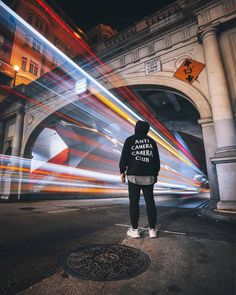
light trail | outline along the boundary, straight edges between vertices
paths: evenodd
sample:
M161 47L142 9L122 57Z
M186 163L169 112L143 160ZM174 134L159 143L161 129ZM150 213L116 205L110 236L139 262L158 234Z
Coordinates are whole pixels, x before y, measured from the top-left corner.
M125 112L121 112L122 107L127 113L125 116L127 120L131 122L134 126L137 120L143 120L143 118L139 116L135 113L128 107L124 104L110 92L93 78L73 61L66 55L50 42L43 36L20 17L1 1L0 0L0 5L9 13L14 17L26 28L39 38L40 41L44 43L50 48L54 51L80 73L82 77L86 77L88 80L92 82L92 90L94 94L110 107L112 106L115 111L122 114ZM150 129L151 131L150 136L161 144L165 144L165 146L169 151L173 153L187 164L194 168L196 166L193 163L168 142L166 140L164 137L151 127ZM43 1L36 0L39 2L43 5ZM111 99L113 100L113 105L110 100ZM106 94L104 95L100 93ZM160 142L157 140L161 140ZM121 108L120 110L119 105Z
M70 34L72 38L79 42L80 46L89 53L89 55L85 55L85 59L86 58L94 65L94 61L90 58L93 57L98 63L105 71L105 73L99 68L96 67L100 73L101 74L103 75L107 73L111 73L112 72L97 56L88 46L77 33L76 35L67 24L59 18L49 6L42 0L36 0L41 6L42 8L46 10L53 19L60 25ZM142 105L138 99L134 94L128 87L124 86L125 92L124 90L118 88L118 91L125 97L132 103L132 97L136 102L139 106L140 106L142 110L146 110L145 106ZM176 141L174 137L149 111L149 118L151 115L152 119L152 123L157 123L162 132L164 132L174 143L178 145L178 143L179 143L179 147L182 148L181 143L177 141ZM117 77L119 82L123 80L116 73L116 79ZM111 84L116 88L118 87L112 83ZM125 90L129 94L127 95L126 96Z
M23 187L26 183L26 191L30 190L34 192L37 191L37 187L43 186L41 191L54 192L62 191L86 192L96 192L100 193L113 192L120 192L127 193L126 185L120 183L119 175L112 175L109 173L105 173L93 171L92 172L88 170L50 163L41 162L40 169L36 169L35 173L30 173L31 161L27 159L24 159L22 164L22 158L1 156L0 157L1 162L6 164L0 166L0 168L5 174L10 175L9 179L5 176L5 181L18 181L18 174L13 172L21 172L25 173L25 177L23 177L21 181ZM173 183L173 177L172 179L172 183L161 181L158 182L159 187L154 190L158 192L161 187L168 187L178 191L179 189L186 190L197 193L199 185L194 186L192 183L187 183L183 184ZM51 180L44 178L40 179L40 176L46 176L51 178ZM36 179L28 178L28 175L37 177ZM14 162L14 165L9 165L10 162ZM23 163L24 167L20 167Z
M184 154L186 156L196 165L198 165L197 161L185 147L182 141L175 138L167 128L158 121L153 114L149 111L145 107L128 87L123 86L124 90L119 88L118 89L122 96L126 97L127 101L128 101L142 112L148 114L146 118L159 129L176 145L177 145ZM53 19L60 25L70 34L72 38L79 42L80 46L90 54L88 55L84 55L87 60L93 65L95 59L102 68L102 69L96 67L99 72L104 76L106 73L110 73L114 74L111 69L104 64L98 57L88 46L78 34L77 34L59 17L53 11L43 0L36 0L41 7L46 10ZM123 81L123 80L117 73L115 76L119 83ZM112 85L116 88L118 86L111 82ZM103 68L105 72L102 71ZM94 59L93 61L91 57Z
M50 72L46 73L40 78L31 82L34 87L26 86L27 91L21 94L18 88L10 89L0 84L1 89L7 90L32 104L30 107L39 107L47 114L57 115L61 119L52 125L40 126L54 130L68 148L68 158L62 166L50 162L50 157L44 162L38 162L40 168L32 170L33 163L37 163L37 156L44 152L37 137L33 149L34 158L29 162L25 159L15 165L2 165L0 169L21 174L22 185L28 182L30 189L34 189L33 185L43 185L42 190L47 190L46 182L51 191L57 191L55 184L57 184L61 191L60 183L66 184L72 190L85 185L97 187L99 181L103 182L104 188L108 182L116 186L122 186L115 170L118 165L123 140L133 132L133 127L137 120L143 120L147 115L147 110L127 87L125 89L135 101L140 113L136 112L121 101L92 77L85 71L9 8L0 0L0 7L8 14L15 18L17 24L25 34L29 33L41 43L47 51L53 53L61 65ZM155 117L151 113L150 120L155 127L158 122L159 129L163 131L164 135L157 131L153 126L148 134L158 143L162 161L162 169L159 176L159 186L182 188L193 188L198 189L201 184L194 179L196 173L203 175L192 159L179 145L177 141L170 143L165 137L165 131ZM76 96L74 92L75 81L79 80L85 77L88 81L88 89L86 93ZM71 113L67 113L66 108L57 111L48 103L53 95L55 99L55 103L59 104L65 101L71 106ZM15 37L23 41L23 34ZM76 144L79 138L80 145ZM74 183L79 180L79 185ZM43 97L41 101L41 93L43 93ZM80 165L85 168L81 170Z

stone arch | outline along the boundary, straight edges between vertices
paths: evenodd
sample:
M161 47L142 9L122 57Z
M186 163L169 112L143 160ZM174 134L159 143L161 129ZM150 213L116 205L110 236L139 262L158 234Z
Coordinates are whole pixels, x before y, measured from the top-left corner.
M153 85L167 88L178 91L180 95L184 95L186 99L189 99L196 108L200 115L200 119L207 119L212 118L212 113L210 105L208 101L201 91L192 85L175 78L167 72L162 72L162 75L156 75L129 77L125 76L125 79L120 79L118 83L114 80L116 87L128 86L139 85ZM109 79L109 83L110 81L112 85L112 79Z
M57 117L55 113L53 113L47 116L46 114L41 114L34 122L31 127L27 129L27 132L25 136L24 135L24 140L22 143L21 152L22 156L26 158L30 158L32 153L32 148L35 141L37 137L40 133L44 127L50 123Z
M168 88L178 92L178 94L183 95L187 99L189 99L196 108L200 115L200 119L212 119L212 113L210 105L206 98L199 89L187 83L177 79L172 76L171 77L169 72L161 72L161 74L156 75L129 77L126 76L125 79L121 79L117 82L118 81L112 81L112 78L109 78L109 82L113 82L117 87L139 85L153 85ZM52 112L49 116L43 113L34 114L35 119L31 126L27 126L25 131L24 140L22 144L21 154L27 157L30 153L29 147L33 139L39 131L40 127L43 122L49 122L54 116ZM62 107L57 104L54 111L58 111Z
M41 108L40 107L26 112L25 117L24 132L23 141L21 147L21 155L24 155L26 158L29 152L27 147L36 133L37 133L40 128L41 125L45 123L45 124L49 122L54 118L58 116L57 113L58 112L66 106L72 103L76 100L76 95L69 100L70 101L59 99L58 96L56 101L55 98L54 98L46 104L47 108L47 112L42 112Z

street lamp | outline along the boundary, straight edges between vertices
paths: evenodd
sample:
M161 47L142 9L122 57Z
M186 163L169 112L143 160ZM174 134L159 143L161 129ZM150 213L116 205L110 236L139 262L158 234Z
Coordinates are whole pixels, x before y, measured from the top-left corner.
M20 69L21 68L17 65L14 65L13 67L14 71L14 75L13 86L14 87L16 83L16 76Z

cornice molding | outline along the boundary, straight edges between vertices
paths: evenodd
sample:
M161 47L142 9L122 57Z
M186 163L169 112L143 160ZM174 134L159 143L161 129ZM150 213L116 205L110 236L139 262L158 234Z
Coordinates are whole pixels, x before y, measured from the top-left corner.
M122 48L124 43L129 45L133 44L137 45L136 39L141 39L148 34L150 36L153 32L154 37L149 38L151 39L161 37L171 32L172 32L185 25L196 22L197 24L196 15L199 11L216 3L222 3L218 0L208 0L210 1L202 0L197 0L193 3L189 4L189 1L183 0L179 0L163 9L160 11L158 11L152 15L144 18L119 33L112 38L107 40L103 43L105 47L102 51L98 52L101 54L117 47ZM147 25L146 29L139 32L136 29L136 24L142 21L145 21ZM192 15L190 18L189 8ZM167 22L171 17L172 19L171 21ZM144 44L140 41L140 45ZM166 17L166 23L164 22Z
M190 17L179 22L172 26L167 29L161 30L160 31L150 32L143 34L143 38L138 38L134 39L129 43L126 42L128 41L123 41L122 43L118 43L114 46L105 49L97 53L97 54L103 61L110 58L111 55L112 59L114 59L115 58L137 48L138 47L146 46L150 46L150 43L156 41L160 38L165 36L186 26L197 24L197 23L194 17Z
M195 9L194 9L193 13L196 14L200 11L216 3L220 3L223 1L217 0L211 0L207 1L201 0L203 1L198 1L200 2L198 7Z
M204 30L203 31L199 31L199 39L201 42L210 35L215 35L213 36L217 35L218 29L217 31L217 27L213 26L212 27L208 27Z

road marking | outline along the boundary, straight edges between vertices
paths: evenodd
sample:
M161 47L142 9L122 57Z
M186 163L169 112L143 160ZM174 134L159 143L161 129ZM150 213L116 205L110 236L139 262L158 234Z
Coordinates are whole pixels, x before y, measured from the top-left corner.
M49 211L47 212L50 214L65 212L67 212L79 210L85 210L87 211L99 209L105 209L117 207L121 207L119 206L98 206L96 207L82 207L78 208L64 209Z
M65 209L50 211L47 212L50 214L58 213L72 211L80 210L80 208L75 208L77 209Z
M94 207L82 208L84 209L89 211L89 210L104 209L112 208L117 207L121 207L119 206L110 205L108 206L100 206Z
M236 211L230 210L215 209L214 209L213 211L216 212L223 213L236 214Z
M92 207L84 208L84 209L89 211L90 210L102 209L106 209L111 207L109 206L100 206L96 207Z
M186 235L186 233L179 232L173 231L166 230L162 231L162 232L170 234L181 235Z

